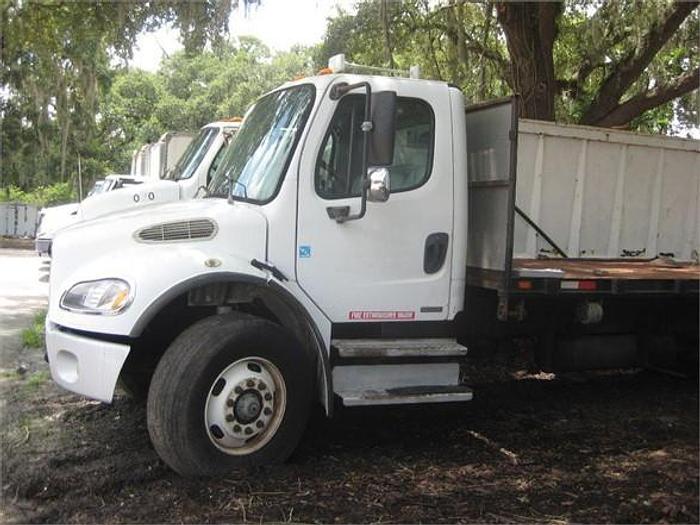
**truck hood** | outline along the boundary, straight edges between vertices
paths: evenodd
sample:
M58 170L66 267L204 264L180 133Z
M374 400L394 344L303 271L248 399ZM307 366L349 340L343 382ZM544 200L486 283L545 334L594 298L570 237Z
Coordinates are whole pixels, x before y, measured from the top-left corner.
M64 245L69 243L73 248L79 244L82 238L91 243L98 243L102 241L113 242L127 239L134 241L133 236L136 231L142 228L159 224L196 219L209 218L217 222L234 223L232 226L235 230L235 223L241 221L246 223L250 217L256 217L265 223L265 216L253 206L234 204L229 204L225 199L196 199L156 205L144 206L120 211L91 220L80 222L62 230L56 239L61 238Z
M80 220L88 220L137 207L149 206L180 200L180 187L175 181L167 180L153 180L142 184L128 185L122 188L86 198L80 205L78 214Z
M143 207L76 224L57 233L53 242L50 281L50 310L53 322L66 326L109 333L127 333L138 314L160 295L180 281L203 274L218 272L264 274L249 264L252 259L266 260L267 218L259 207L245 203L230 204L224 199L210 198ZM111 317L76 314L60 309L58 303L63 293L79 282L97 280L106 278L118 278L127 281L136 292L133 304L124 315Z
M74 223L79 220L78 215L79 203L72 203L41 209L41 219L36 236L39 238L50 238L58 230Z

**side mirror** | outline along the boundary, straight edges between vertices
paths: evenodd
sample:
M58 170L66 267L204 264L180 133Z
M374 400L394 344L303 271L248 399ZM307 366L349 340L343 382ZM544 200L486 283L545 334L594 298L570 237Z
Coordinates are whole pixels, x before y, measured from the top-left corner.
M373 202L385 202L389 199L390 193L390 177L389 170L385 168L372 168L369 172L369 185L367 197L368 201Z
M390 166L393 162L395 134L396 112L396 92L392 91L379 91L371 94L371 112L372 130L370 134L368 160L368 166Z

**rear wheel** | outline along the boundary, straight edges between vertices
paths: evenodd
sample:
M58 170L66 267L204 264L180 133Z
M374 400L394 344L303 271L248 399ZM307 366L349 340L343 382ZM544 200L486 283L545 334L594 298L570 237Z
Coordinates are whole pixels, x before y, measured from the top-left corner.
M284 461L293 452L306 426L313 392L313 368L311 360L292 334L282 327L263 319L232 314L205 319L189 328L175 340L159 362L150 385L147 410L149 431L154 447L165 462L180 474L191 476L225 476L238 468Z

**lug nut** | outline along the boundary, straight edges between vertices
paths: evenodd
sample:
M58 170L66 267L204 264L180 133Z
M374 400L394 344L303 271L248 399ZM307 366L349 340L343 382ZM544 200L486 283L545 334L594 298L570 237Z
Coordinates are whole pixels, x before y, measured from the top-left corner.
M265 394L264 398L266 401L270 401L272 398L272 396L269 392Z
M263 412L264 412L264 414L268 416L272 414L272 410L268 407L266 407Z
M229 398L228 400L227 398L226 405L229 407L233 407L235 403L234 404L234 400Z
M245 434L248 435L252 434L253 433L253 429L249 427L246 427L245 430Z
M251 387L251 388L255 386L255 384L254 380L250 379L248 379L246 383L247 387Z
M262 391L266 390L266 384L264 382L260 382L258 386L258 388L261 392Z
M262 421L258 420L256 423L256 426L259 428L263 428L264 424Z
M240 425L235 425L234 424L233 431L237 433L241 432L241 428Z
M240 386L236 386L234 390L234 391L236 394L240 394L244 391L243 390Z
M233 422L235 418L234 417L232 414L227 414L225 418L227 422Z

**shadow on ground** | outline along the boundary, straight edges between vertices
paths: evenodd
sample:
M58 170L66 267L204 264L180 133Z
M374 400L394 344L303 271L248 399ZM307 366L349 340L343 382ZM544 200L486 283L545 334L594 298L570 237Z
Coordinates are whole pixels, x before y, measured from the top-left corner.
M644 372L590 375L554 379L546 375L504 379L475 385L476 397L472 403L452 406L341 410L333 421L316 416L290 463L251 472L232 473L230 479L187 481L167 470L149 445L143 407L120 397L111 408L58 390L49 382L28 389L26 379L6 378L15 386L6 393L10 417L3 431L3 504L6 521L37 522L256 522L269 521L324 522L655 522L659 521L698 522L698 386L696 380L684 380Z

